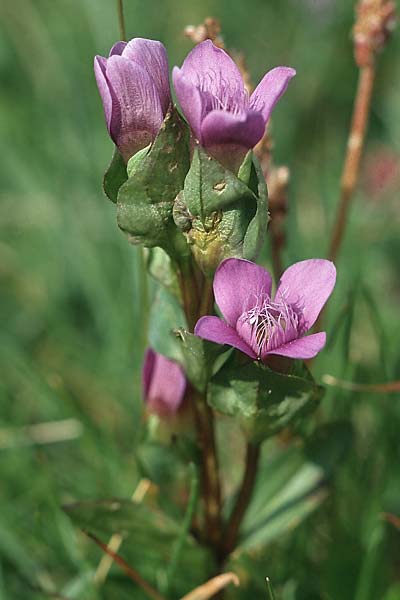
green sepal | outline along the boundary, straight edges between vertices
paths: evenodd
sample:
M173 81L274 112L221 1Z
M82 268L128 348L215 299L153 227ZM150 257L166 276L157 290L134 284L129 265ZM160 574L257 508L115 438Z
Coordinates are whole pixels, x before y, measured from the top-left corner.
M257 179L261 175L254 163L254 158L251 152L247 154L237 176L231 171L225 168L216 160L207 154L203 148L197 146L194 151L192 162L186 178L184 188L177 199L174 208L174 221L185 234L197 262L206 275L211 276L220 262L225 258L231 257L255 259L263 241L267 223L267 197L264 189ZM251 186L256 177L256 185Z
M312 380L292 375L283 374L273 371L262 364L254 362L243 364L238 364L234 355L211 380L208 389L208 402L217 411L237 418L248 440L254 443L259 443L308 414L316 408L323 394L324 389Z
M214 362L218 355L225 351L225 347L204 340L182 328L174 330L176 337L180 344L183 364L187 378L198 391L204 392L213 370Z
M149 273L155 280L161 284L172 294L176 297L180 299L180 292L176 272L169 256L164 250L158 247L145 249L146 262L146 266Z
M108 198L114 203L117 203L118 192L120 188L128 179L127 168L123 159L117 147L115 147L111 161L103 177L103 189Z
M129 236L131 243L140 243L148 247L160 246L171 256L177 256L185 249L186 243L184 238L175 226L172 216L173 204L177 195L183 188L184 180L189 168L189 134L188 127L174 107L167 114L156 138L149 150L145 149L131 159L129 167L130 171L130 177L119 190L117 206L117 220L119 227Z
M151 307L149 318L149 330L148 334L149 340L149 344L152 349L169 358L183 364L182 345L173 333L174 328L187 327L186 319L183 311L178 299L165 288L160 286L156 293L154 300Z
M245 235L243 246L243 258L250 260L254 260L259 254L265 239L269 220L268 205L268 194L267 187L264 175L257 157L254 154L252 158L249 186L255 186L257 199L256 213L249 225Z

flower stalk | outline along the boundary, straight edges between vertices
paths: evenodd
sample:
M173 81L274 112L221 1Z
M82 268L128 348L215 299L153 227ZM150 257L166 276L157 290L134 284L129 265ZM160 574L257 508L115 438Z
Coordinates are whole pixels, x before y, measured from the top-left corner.
M231 515L226 528L226 533L224 545L224 553L226 557L235 549L238 539L240 527L252 497L254 488L256 481L261 449L259 444L248 443L246 450L245 469L240 489Z
M343 240L350 206L358 178L361 158L366 135L376 72L376 56L385 46L390 33L394 26L396 14L396 4L390 0L360 0L356 7L356 21L353 32L355 61L359 68L359 76L345 160L341 179L339 200L336 218L332 233L328 256L332 261L336 262Z

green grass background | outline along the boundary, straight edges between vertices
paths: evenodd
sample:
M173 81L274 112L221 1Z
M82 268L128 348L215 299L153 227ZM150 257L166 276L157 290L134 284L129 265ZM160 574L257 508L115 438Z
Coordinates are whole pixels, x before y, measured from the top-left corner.
M132 586L118 592L96 591L89 579L101 555L69 521L59 506L72 500L130 496L139 478L133 457L142 426L140 388L142 321L147 310L142 301L138 254L117 229L113 205L102 195L101 178L112 151L93 74L93 55L105 53L119 36L115 3L111 0L3 0L0 7L0 179L1 183L0 250L1 317L0 340L0 596L1 600L38 599L46 597L32 588L36 585L76 599L142 597ZM221 19L226 45L243 51L255 82L270 68L281 63L296 67L298 75L273 115L274 159L291 167L291 185L286 262L325 255L338 195L338 186L357 76L350 35L353 17L352 1L268 0L139 1L125 0L128 35L161 39L168 48L171 65L180 63L192 45L182 36L183 27L212 15ZM400 533L381 518L384 511L400 515L400 395L356 394L330 388L324 399L319 419L351 419L355 432L354 445L338 468L328 500L295 531L274 542L260 558L256 577L270 576L284 599L399 600ZM367 383L400 379L400 222L399 185L373 199L364 184L357 192L339 264L338 286L329 305L329 345L313 366L317 379L326 374ZM396 33L380 60L367 143L367 154L384 145L400 157L400 40ZM42 445L22 444L21 429L26 425L70 418L78 419L84 429L76 440ZM113 571L116 584L120 584L118 570Z

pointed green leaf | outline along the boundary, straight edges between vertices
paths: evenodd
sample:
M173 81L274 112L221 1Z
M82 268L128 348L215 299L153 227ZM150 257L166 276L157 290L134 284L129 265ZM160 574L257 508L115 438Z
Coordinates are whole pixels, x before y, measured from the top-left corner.
M151 307L149 318L149 345L156 351L171 359L183 363L182 346L176 337L172 332L179 327L186 327L186 320L181 306L177 298L173 295L164 287L159 287Z
M103 177L103 188L106 195L113 203L117 202L118 193L120 188L128 178L126 165L117 147L115 147L112 159Z
M205 390L212 371L213 365L216 357L224 351L223 347L202 339L195 335L190 333L184 329L180 328L175 331L177 339L180 343L184 366L186 375L196 389L202 392Z
M209 386L208 402L213 408L222 413L238 418L249 440L253 442L260 442L278 432L315 409L323 393L323 388L310 380L291 375L285 375L271 370L263 365L254 362L243 365L237 365L234 356L212 379Z
M131 159L129 167L130 171L130 177L120 189L118 196L117 209L117 219L119 227L127 233L133 243L141 243L148 247L159 246L165 249L172 255L176 254L175 244L180 242L174 238L182 238L181 244L185 244L184 238L178 231L173 221L172 210L175 199L178 194L183 188L184 180L189 167L188 127L175 109L171 109L168 113L160 130L150 150L142 152Z

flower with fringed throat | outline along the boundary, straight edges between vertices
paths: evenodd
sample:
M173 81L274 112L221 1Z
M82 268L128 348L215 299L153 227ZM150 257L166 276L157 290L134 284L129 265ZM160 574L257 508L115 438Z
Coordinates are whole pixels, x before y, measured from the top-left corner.
M274 297L272 298L272 278L268 271L255 263L243 259L229 258L222 262L215 273L213 287L216 302L225 320L215 316L204 316L196 323L195 334L202 338L221 344L228 344L240 350L252 358L264 361L270 355L278 355L296 359L311 359L324 347L326 341L326 332L320 332L305 336L315 323L319 314L333 290L336 279L336 270L332 262L322 259L310 259L293 264L282 275Z

